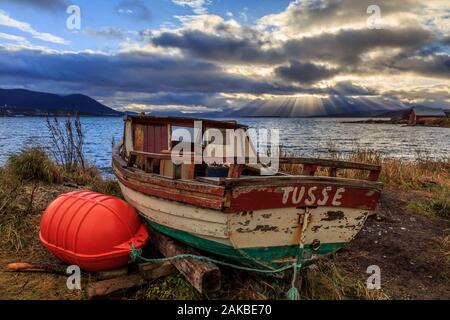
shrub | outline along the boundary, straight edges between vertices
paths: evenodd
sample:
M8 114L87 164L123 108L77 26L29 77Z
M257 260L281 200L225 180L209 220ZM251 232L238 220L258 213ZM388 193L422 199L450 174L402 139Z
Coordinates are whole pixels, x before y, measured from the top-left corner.
M450 219L450 192L445 193L444 191L442 194L435 198L431 201L430 206L431 210L438 216L445 219Z
M84 169L80 168L74 169L67 171L62 168L62 174L63 180L69 182L84 186L87 185L94 184L97 180L101 179L101 174L99 170L94 166L89 166Z
M47 127L49 131L51 139L51 145L49 149L55 161L67 171L72 171L86 168L86 162L84 152L84 134L79 116L76 113L73 117L69 115L66 118L64 122L62 122L56 117L51 120L47 117Z
M45 151L38 147L31 148L25 149L19 153L11 155L7 160L6 169L7 170L20 181L41 181L51 183L58 182L60 178L59 170L49 158Z

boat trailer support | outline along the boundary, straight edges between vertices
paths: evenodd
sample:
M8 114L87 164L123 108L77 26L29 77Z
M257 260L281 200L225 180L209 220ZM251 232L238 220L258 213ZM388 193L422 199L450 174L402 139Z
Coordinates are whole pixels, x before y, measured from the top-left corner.
M197 260L190 258L172 260L171 262L186 279L196 290L202 294L210 293L220 290L221 286L221 275L220 270L216 264L210 262ZM183 254L200 255L197 251L160 233L153 229L151 230L151 243L167 258Z

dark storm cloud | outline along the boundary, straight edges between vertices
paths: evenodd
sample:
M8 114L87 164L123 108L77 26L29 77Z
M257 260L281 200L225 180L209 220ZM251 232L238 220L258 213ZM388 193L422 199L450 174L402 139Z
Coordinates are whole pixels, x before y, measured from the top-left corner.
M65 8L67 8L68 4L65 0L0 0L0 4L5 3L16 3L22 5L27 5L46 10L51 10L51 11L60 9L65 11Z
M146 21L151 21L152 16L150 10L144 2L140 0L121 0L116 7L117 13L123 16L135 19L138 19Z
M102 91L106 94L116 91L144 92L148 93L165 92L195 92L214 93L221 92L244 93L279 93L296 92L297 88L287 85L281 86L260 80L255 80L241 76L224 73L221 69L212 63L191 59L174 58L142 53L125 53L114 55L79 53L53 54L32 50L9 51L4 49L0 49L0 84L14 84L35 83L38 79L42 85L57 81L60 87L67 86L71 88L76 85L86 88L92 87Z
M262 41L254 41L254 39L244 38L240 39L215 35L198 31L186 31L181 34L170 32L165 32L156 37L151 40L155 45L162 47L175 47L184 50L193 56L215 61L243 63L262 63L270 64L284 61L284 55L282 50L265 50L261 49Z
M214 94L196 93L178 93L170 92L168 93L163 93L154 95L146 99L141 100L142 103L162 105L166 104L171 105L188 105L192 106L197 105L207 105L209 100L214 97Z
M289 66L282 66L275 69L275 73L281 78L291 81L302 83L311 83L330 78L337 74L340 71L337 69L329 69L326 67L307 62L308 63L301 63L297 61L291 61Z
M431 77L434 77L448 79L450 78L450 54L441 53L439 54L434 54L418 56L408 56L402 55L394 57L389 63L388 68L404 72L409 72Z
M199 31L185 31L181 33L165 32L149 39L154 44L161 47L174 47L182 50L191 57L209 60L218 63L224 62L228 63L243 64L249 63L275 66L275 74L282 79L300 83L311 83L332 77L339 73L345 73L370 74L380 72L390 73L399 71L418 74L431 77L442 78L449 77L448 37L438 39L428 31L419 27L409 27L396 29L382 29L378 30L362 29L341 30L336 33L324 33L313 36L290 40L278 47L270 49L261 49L268 40L258 41L259 34L246 32L248 39L245 35L238 38L229 35L228 31L220 36ZM381 58L363 59L364 55L377 49L386 49L386 55ZM332 68L327 68L320 66L315 62L328 62L336 66ZM400 53L392 57L391 49L400 49ZM289 61L302 61L302 63L295 62L288 66L282 66Z
M423 29L406 29L390 30L386 29L376 30L365 29L355 30L343 30L335 34L325 33L312 37L308 37L298 40L290 40L284 45L286 55L291 57L296 56L300 59L314 60L333 61L338 62L343 64L359 62L361 55L374 49L381 48L419 48L432 38L429 32Z
M362 54L377 48L418 48L433 39L428 31L418 28L404 28L395 30L386 29L378 30L363 29L355 30L342 30L337 33L324 33L314 36L288 41L278 48L265 50L261 48L263 42L245 38L239 39L230 37L218 36L198 31L186 31L180 34L169 32L165 32L151 39L152 43L161 47L173 47L181 49L193 56L215 61L243 63L277 64L291 60L312 60L333 61L341 63L356 63Z
M185 31L181 33L165 32L155 36L147 35L151 42L160 47L172 47L181 49L184 53L193 58L204 59L218 63L224 62L228 63L243 64L247 63L278 66L274 69L276 74L285 80L302 83L310 83L331 77L339 73L368 73L396 71L413 72L433 77L448 77L448 54L445 54L447 38L437 39L428 31L420 27L409 28L372 30L368 29L342 30L336 33L324 33L313 36L290 40L278 47L270 49L262 49L262 45L268 40L258 41L258 34L253 32L249 38L243 37L239 38L224 35L220 36L199 31ZM363 55L377 49L386 49L386 55L380 59L364 60ZM316 62L328 62L337 66L329 69L317 65ZM390 48L399 49L401 53L392 58ZM303 63L294 63L289 66L281 65L289 61L302 61Z
M433 106L439 108L445 108L450 109L449 93L447 85L436 85L429 87L420 87L412 89L406 90L398 89L400 90L392 90L384 93L387 96L392 97L395 99L401 100L412 104L416 103L425 104L429 106Z

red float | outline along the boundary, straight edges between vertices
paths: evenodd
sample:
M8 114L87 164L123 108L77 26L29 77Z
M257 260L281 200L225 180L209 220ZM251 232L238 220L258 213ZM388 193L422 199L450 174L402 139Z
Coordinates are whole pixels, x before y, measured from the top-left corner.
M148 239L148 231L138 215L132 207L122 200L111 196L89 191L78 191L61 195L47 207L42 217L40 225L40 239L44 246L60 259L70 264L74 264L87 271L99 271L110 270L124 266L128 263L130 255L130 246L132 242L137 248L143 247Z

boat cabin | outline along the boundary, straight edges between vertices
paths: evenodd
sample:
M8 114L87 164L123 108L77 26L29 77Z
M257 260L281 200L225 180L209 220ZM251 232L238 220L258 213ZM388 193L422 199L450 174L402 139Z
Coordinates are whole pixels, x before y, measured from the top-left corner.
M122 159L127 162L128 169L134 167L147 173L157 174L166 178L190 180L198 178L211 181L219 179L235 179L243 177L260 176L261 164L251 163L249 159L258 159L256 150L247 134L236 134L240 131L245 133L248 127L232 121L222 121L188 118L143 116L125 116L124 137L120 153ZM278 157L279 164L302 164L302 176L314 176L320 166L328 168L328 177L337 177L337 169L350 169L368 171L369 175L366 180L377 181L380 173L380 167L375 165L325 159L294 157ZM179 147L181 143L188 147L179 152L193 161L177 164L172 161L172 152ZM229 128L235 135L230 138L222 141L216 141L208 136L209 129L220 130L226 138ZM211 145L220 146L224 149L219 155L204 153ZM287 174L277 172L273 177L288 176ZM218 165L213 161L219 157L220 161ZM200 145L201 150L195 150ZM195 157L200 154L200 160ZM234 155L240 155L240 160Z
M163 176L175 179L193 179L197 177L222 177L239 178L244 168L244 165L225 164L231 154L238 154L237 148L244 150L241 154L244 159L250 156L256 156L256 151L245 133L248 127L238 124L234 121L219 121L187 118L141 116L128 116L124 118L125 123L124 142L121 156L127 160L130 167L134 166L148 173L158 173ZM227 130L237 133L240 129L242 135L232 136L229 141L225 138L221 141L215 141L213 137L208 137L209 129L219 130L223 137L227 137ZM171 153L178 147L179 154L185 157L191 158L190 163L173 164ZM215 144L215 150L222 148L220 155L213 154L209 158L205 156L205 149ZM218 156L224 165L215 164L213 158L217 159ZM241 136L243 141L237 141ZM179 147L183 143L184 148Z

